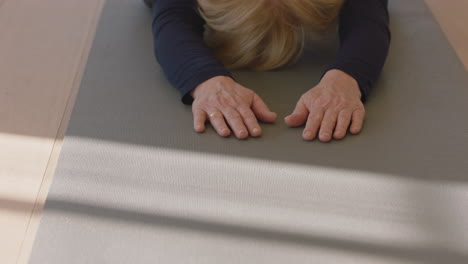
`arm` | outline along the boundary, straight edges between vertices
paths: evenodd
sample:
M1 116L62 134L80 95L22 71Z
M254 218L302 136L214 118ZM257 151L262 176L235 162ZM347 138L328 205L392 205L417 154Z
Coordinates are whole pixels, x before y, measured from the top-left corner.
M155 0L153 7L153 27L154 47L156 58L161 65L169 81L180 91L182 98L182 102L186 104L191 104L193 100L190 92L200 84L216 76L227 76L232 77L228 70L218 61L213 56L210 49L203 42L204 21L196 12L196 0Z
M388 54L390 39L388 4L388 0L347 0L344 5L340 17L340 28L339 32L340 38L340 49L338 55L333 63L329 66L328 70L333 69L338 69L352 76L357 82L361 91L363 102L367 99L373 85L378 78L380 74Z
M303 135L304 140L313 140L318 136L321 141L328 142L333 138L338 139L344 138L348 130L354 135L361 131L365 115L365 109L363 103L366 100L372 86L379 76L388 53L390 38L390 33L388 28L389 20L387 8L387 0L347 0L344 5L340 17L340 50L334 62L328 69L317 86L302 95L292 114L286 117L285 121L290 126L301 126L305 123Z
M196 12L196 0L155 0L153 7L153 29L155 53L157 58L170 82L179 89L182 96L182 102L186 104L192 104L192 110L194 118L194 129L198 132L205 132L205 122L209 121L220 136L229 136L232 132L240 139L244 139L250 136L261 136L261 128L258 123L257 118L265 122L274 122L276 114L270 111L266 105L255 92L236 83L230 74L220 62L215 59L210 50L203 42L204 21Z

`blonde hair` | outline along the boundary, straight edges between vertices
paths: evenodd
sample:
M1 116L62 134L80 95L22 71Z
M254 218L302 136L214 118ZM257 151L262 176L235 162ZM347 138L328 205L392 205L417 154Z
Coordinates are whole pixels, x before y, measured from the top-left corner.
M214 51L216 58L223 62L229 69L248 68L259 70L270 70L284 66L296 61L302 53L305 43L305 31L311 30L317 33L322 33L327 31L336 19L344 0L198 0L199 12L206 22L205 41Z

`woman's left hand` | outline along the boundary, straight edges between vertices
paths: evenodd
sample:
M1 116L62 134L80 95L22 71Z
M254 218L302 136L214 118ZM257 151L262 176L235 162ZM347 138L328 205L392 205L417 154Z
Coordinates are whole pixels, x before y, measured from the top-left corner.
M285 118L286 124L291 127L297 127L306 124L303 133L304 140L313 140L318 136L321 142L329 142L332 138L339 139L344 138L347 132L349 127L352 134L356 134L361 131L365 115L365 109L361 99L361 93L358 84L354 78L347 74L339 70L333 69L326 73L318 85L304 94L299 100L293 113Z

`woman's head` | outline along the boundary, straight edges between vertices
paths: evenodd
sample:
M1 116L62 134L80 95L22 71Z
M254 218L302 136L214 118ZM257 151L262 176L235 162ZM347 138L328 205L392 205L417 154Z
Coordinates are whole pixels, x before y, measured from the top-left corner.
M338 15L343 0L198 0L200 12L207 24L207 30L205 36L205 40L210 47L214 49L216 57L232 69L242 68L246 67L259 70L268 70L278 68L293 62L301 55L304 45L305 31L310 30L320 33L326 31L335 20Z

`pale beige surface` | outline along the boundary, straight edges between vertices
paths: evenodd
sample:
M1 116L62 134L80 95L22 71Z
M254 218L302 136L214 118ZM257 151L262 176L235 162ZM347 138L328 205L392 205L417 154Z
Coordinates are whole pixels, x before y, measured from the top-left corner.
M458 55L464 63L466 69L468 70L468 4L468 0L426 0L426 2L431 8L433 13L443 29L451 43L455 48Z
M43 0L39 1L21 0L0 0L0 185L0 263L16 263L22 247L28 252L35 233L34 227L27 234L28 226L35 227L52 176L63 134L67 121L67 104L74 88L78 87L85 59L102 1L90 0ZM26 262L27 253L22 256L22 263Z
M0 0L0 196L0 263L26 263L31 249L41 212L59 155L64 134L75 96L77 92L103 0L43 0L39 1L17 0ZM468 69L468 31L462 27L468 24L468 0L427 0Z

